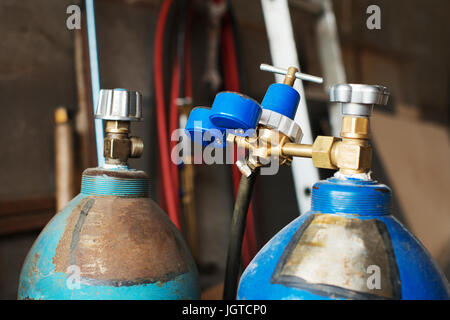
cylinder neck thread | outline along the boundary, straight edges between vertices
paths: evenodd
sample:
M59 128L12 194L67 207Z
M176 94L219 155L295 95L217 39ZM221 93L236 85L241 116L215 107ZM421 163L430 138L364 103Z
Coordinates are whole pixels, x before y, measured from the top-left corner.
M354 214L364 216L371 216L388 215L391 201L391 191L389 187L372 180L365 180L349 178L345 179L332 178L322 181L320 181L313 186L311 211L317 211L323 213L333 213Z
M105 196L111 196L133 198L148 197L149 189L149 180L145 172L122 168L118 167L117 169L91 168L84 171L82 177L81 193L86 195Z

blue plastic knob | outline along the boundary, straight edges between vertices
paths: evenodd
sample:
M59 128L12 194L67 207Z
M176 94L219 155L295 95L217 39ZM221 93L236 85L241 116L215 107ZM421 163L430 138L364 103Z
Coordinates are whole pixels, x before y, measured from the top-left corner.
M224 129L216 127L210 120L210 117L212 113L210 108L205 108L197 107L191 111L186 124L185 129L186 133L190 139L196 143L201 144L205 146L209 144L214 141L214 147L225 147L225 141Z
M274 111L290 118L294 119L300 99L300 95L295 89L288 85L280 83L275 83L270 85L261 104L262 108Z
M214 101L211 109L212 113L210 119L215 126L228 129L241 129L246 130L255 128L259 120L262 110L260 105L256 101L249 97L236 92L222 92L217 94Z

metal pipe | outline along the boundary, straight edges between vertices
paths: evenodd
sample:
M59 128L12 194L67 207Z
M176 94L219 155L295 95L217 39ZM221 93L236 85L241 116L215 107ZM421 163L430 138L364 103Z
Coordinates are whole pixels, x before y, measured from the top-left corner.
M224 286L223 297L224 300L234 300L236 296L241 263L241 256L242 242L245 230L248 209L250 205L253 188L260 171L256 170L248 177L242 175L237 195L233 213L231 231L228 249L226 269Z
M99 96L100 86L98 62L98 56L96 34L94 4L94 0L86 0L86 12L87 22L88 40L90 64L91 77L92 93L94 114L95 114ZM105 163L103 152L104 146L104 139L103 124L101 119L94 119L95 129L96 143L98 166L103 167Z
M323 83L323 78L299 72L295 72L295 77L304 81L308 81L320 84ZM285 75L289 72L288 71L287 69L280 68L266 64L261 64L260 66L260 70L265 71L266 71L278 74Z
M285 143L282 147L282 151L283 155L297 157L302 157L311 158L312 156L312 145L310 144L301 144L289 143Z

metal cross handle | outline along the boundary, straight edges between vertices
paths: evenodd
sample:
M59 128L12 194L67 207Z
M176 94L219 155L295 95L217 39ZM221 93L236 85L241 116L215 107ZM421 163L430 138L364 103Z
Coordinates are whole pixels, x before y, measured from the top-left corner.
M304 81L308 81L320 84L323 83L323 78L303 73L299 72L296 72L295 75L296 78ZM289 72L287 71L289 70L281 68L266 64L261 64L260 66L260 70L285 75Z

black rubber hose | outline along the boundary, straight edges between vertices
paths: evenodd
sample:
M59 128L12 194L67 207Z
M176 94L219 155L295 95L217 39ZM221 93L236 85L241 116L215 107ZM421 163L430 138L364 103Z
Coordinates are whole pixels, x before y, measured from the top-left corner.
M253 190L256 179L259 174L259 170L255 170L249 177L242 175L234 207L232 219L231 231L228 249L226 269L224 285L223 298L225 300L234 300L236 296L241 263L241 256L242 242L245 230L247 214L250 204Z

